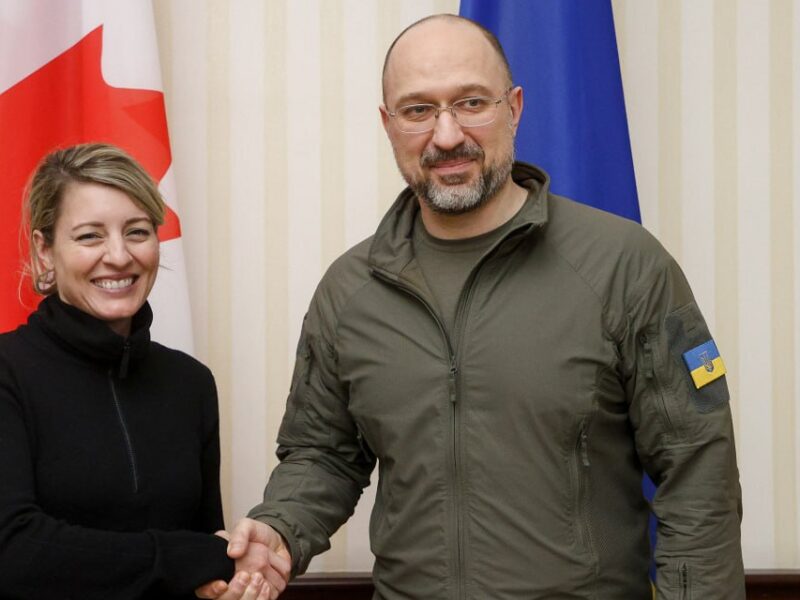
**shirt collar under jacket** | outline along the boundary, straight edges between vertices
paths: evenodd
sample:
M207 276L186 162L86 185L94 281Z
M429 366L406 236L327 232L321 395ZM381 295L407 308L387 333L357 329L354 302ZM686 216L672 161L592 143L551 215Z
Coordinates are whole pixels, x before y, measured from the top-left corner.
M412 241L415 217L420 208L413 192L407 187L402 191L379 224L369 251L369 263L370 267L393 279L404 278L404 273L414 261L414 254ZM529 190L525 204L513 218L516 223L507 233L504 239L523 230L528 233L545 226L548 220L547 203L550 181L549 175L543 170L535 166L517 161L513 165L512 176L515 182Z

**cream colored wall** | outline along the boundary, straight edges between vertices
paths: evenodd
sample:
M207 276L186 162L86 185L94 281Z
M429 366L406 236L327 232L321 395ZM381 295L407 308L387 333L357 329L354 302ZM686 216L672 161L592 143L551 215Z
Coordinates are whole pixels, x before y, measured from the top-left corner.
M432 12L458 12L458 0L154 0L187 262L198 357L209 364L218 378L222 415L224 501L229 524L257 502L274 460L274 440L282 413L302 317L315 285L329 263L346 248L369 234L402 185L379 122L380 68L387 45L404 26ZM613 0L643 221L681 262L714 331L729 368L745 504L745 558L748 568L800 567L800 390L794 373L800 372L800 253L800 172L793 159L800 144L800 2L791 0ZM314 561L312 570L367 570L372 566L367 539L368 508L373 495L370 489L355 516L334 538L332 550Z
M789 0L687 0L676 2L649 0L614 0L615 17L643 221L681 263L706 314L729 368L744 502L743 542L746 567L800 567L800 389L796 375L800 369L800 172L795 159L800 145L800 2Z

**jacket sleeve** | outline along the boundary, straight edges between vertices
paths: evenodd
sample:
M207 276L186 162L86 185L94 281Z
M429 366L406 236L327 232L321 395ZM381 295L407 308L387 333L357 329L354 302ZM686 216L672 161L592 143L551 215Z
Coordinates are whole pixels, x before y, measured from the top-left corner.
M176 594L191 593L196 587L214 579L229 579L233 574L233 563L226 555L226 542L217 536L189 531L163 531L153 530L131 533L100 530L72 525L45 513L37 503L32 444L29 429L31 425L20 400L23 395L15 384L12 370L0 355L0 502L0 597L12 599L48 598L80 598L84 600L122 600L140 598L146 591Z
M337 377L335 349L327 333L335 326L322 316L331 315L331 310L320 311L319 290L303 323L287 406L278 437L278 456L280 463L272 473L264 494L264 502L250 512L249 517L266 522L281 533L291 550L293 576L305 572L312 557L330 547L329 538L352 514L362 491L368 484L376 459L367 451L362 451L357 428L348 410L347 388Z
M656 596L661 600L677 600L690 597L708 600L744 600L745 592L740 538L741 494L736 461L727 383L725 375L697 388L683 355L712 339L683 274L673 259L659 246L659 260L629 295L621 351L637 448L643 466L657 486L653 507L658 523L655 557L657 567Z

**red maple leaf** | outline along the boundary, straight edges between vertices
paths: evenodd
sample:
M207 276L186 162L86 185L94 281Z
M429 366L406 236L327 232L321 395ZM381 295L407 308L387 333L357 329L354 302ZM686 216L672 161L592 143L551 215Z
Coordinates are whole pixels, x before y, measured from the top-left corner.
M28 252L20 240L19 227L24 188L40 159L54 149L87 142L107 142L121 147L138 160L156 181L161 181L171 162L163 94L157 91L114 87L107 85L101 73L102 29L100 25L76 44L0 95L0 164L2 168L0 179L0 331L11 330L24 320L37 301L28 281L21 281L21 262ZM169 209L165 223L158 231L162 241L180 236L180 224L174 212Z

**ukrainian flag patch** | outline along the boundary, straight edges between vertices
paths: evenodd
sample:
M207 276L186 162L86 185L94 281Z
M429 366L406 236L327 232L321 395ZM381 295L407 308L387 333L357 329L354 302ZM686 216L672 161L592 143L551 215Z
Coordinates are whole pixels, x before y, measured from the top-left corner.
M726 370L716 345L712 338L706 342L685 352L682 356L697 389L701 388L726 374Z

